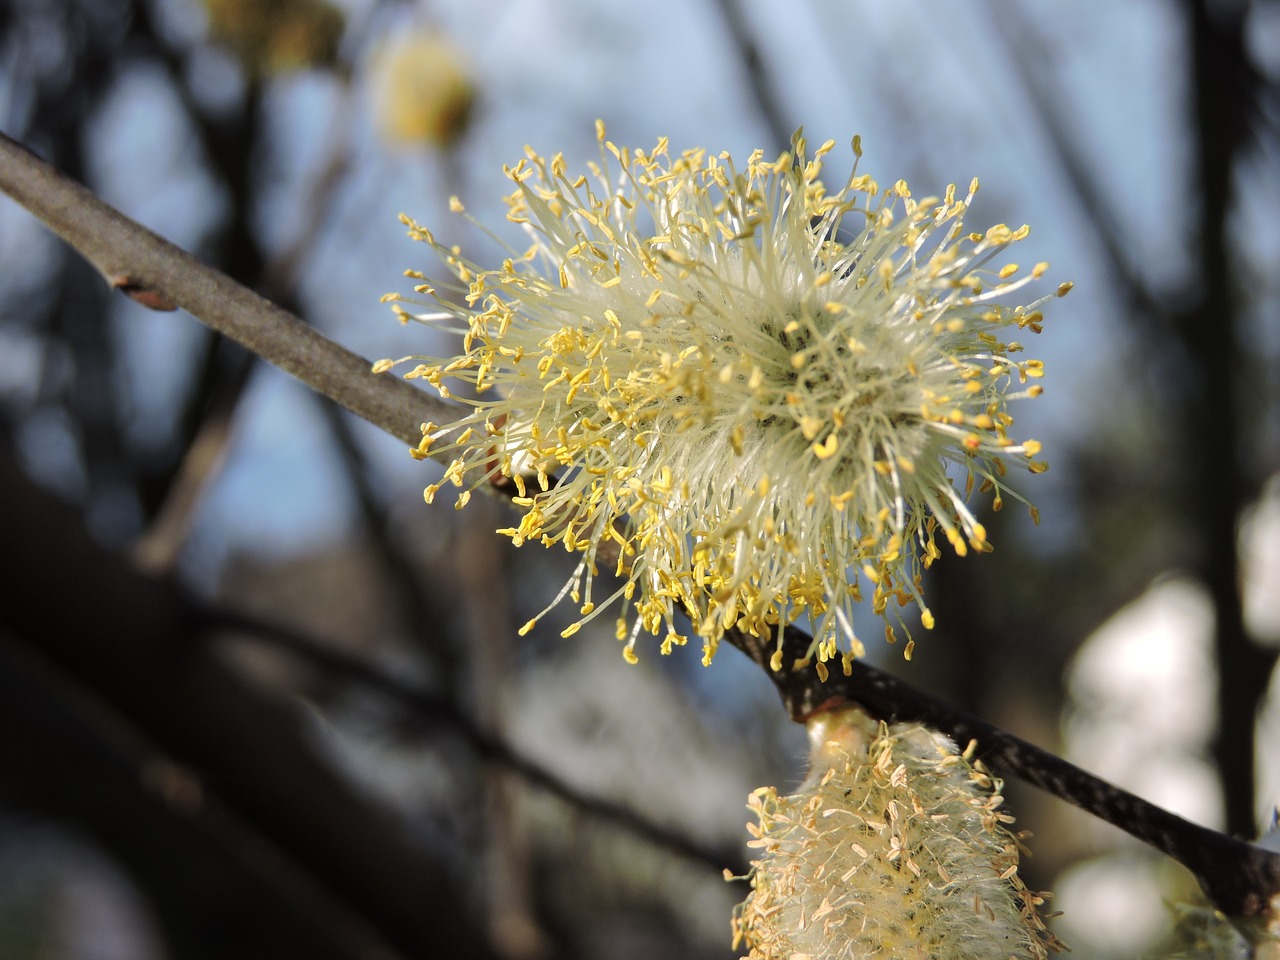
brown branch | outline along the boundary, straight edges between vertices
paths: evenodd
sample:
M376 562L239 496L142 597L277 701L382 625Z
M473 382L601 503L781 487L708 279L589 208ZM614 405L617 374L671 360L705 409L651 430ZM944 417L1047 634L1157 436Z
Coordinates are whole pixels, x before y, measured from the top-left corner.
M369 362L328 339L298 319L130 219L8 137L0 133L0 189L21 204L92 263L111 285L153 308L181 307L211 328L243 346L398 439L416 446L422 436L418 425L429 420L450 420L454 414L444 402L401 380L371 375Z
M132 551L134 561L145 571L158 575L171 572L186 541L202 497L211 480L220 473L231 439L234 414L253 367L252 358L242 354L242 360L214 393L213 402L187 448L164 498L150 524L135 541Z

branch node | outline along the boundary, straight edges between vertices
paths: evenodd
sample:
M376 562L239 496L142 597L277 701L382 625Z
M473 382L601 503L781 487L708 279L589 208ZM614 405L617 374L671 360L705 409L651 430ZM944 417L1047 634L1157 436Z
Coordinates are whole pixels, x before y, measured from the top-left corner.
M141 305L155 311L166 312L176 311L177 306L167 295L127 275L115 275L108 278L109 286L113 289L122 292Z

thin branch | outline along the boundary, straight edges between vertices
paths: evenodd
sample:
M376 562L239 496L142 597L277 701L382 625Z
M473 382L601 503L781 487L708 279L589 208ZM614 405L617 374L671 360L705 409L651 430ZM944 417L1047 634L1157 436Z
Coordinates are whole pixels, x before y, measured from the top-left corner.
M202 496L212 479L220 472L230 444L235 410L254 367L251 356L242 353L225 380L213 392L212 403L190 443L168 488L167 493L150 524L136 540L131 551L134 561L147 572L158 575L172 570L187 539Z
M784 107L776 93L777 85L770 82L768 70L759 46L752 35L744 17L743 5L737 0L712 0L720 15L728 37L741 64L750 88L768 132L778 149L784 149L790 142L792 131L784 117Z
M1169 311L1152 292L1132 261L1119 225L1111 211L1112 204L1103 194L1104 179L1091 169L1081 141L1069 135L1071 124L1061 97L1054 90L1055 74L1042 68L1052 55L1039 33L1028 22L1019 3L1002 4L997 15L1004 26L998 28L993 24L986 32L993 38L1004 38L1003 53L1015 75L1015 84L1030 101L1029 122L1035 123L1059 164L1061 177L1076 199L1089 227L1106 254L1099 260L1115 281L1121 298L1128 304L1128 318L1145 323L1145 332L1155 333L1166 327ZM990 6L978 6L978 10L991 21L995 19Z
M1230 916L1252 916L1267 908L1270 895L1280 892L1280 855L1191 822L1114 785L1033 744L915 688L897 678L862 661L854 661L847 677L837 667L823 683L811 669L772 671L768 664L775 651L774 640L733 632L726 638L758 664L774 682L791 717L798 721L836 701L853 701L884 720L922 723L947 735L962 747L976 740L978 757L998 773L1028 782L1115 826L1178 861L1194 873L1214 904ZM789 663L805 655L812 639L797 628L788 628L784 640L784 662Z
M371 375L370 362L324 337L308 325L120 213L9 137L0 133L0 189L21 204L92 263L110 284L152 309L183 308L211 328L243 346L393 436L414 446L421 440L420 423L449 419L455 414L443 401L401 380Z
M621 827L657 847L710 867L719 874L726 865L726 854L706 847L693 840L658 825L627 807L609 800L588 796L492 734L485 731L449 699L389 673L357 657L346 654L293 629L213 605L195 607L196 621L209 630L234 631L237 637L282 650L324 670L373 689L413 710L418 715L448 726L465 739L482 758L504 766L527 782L582 812Z

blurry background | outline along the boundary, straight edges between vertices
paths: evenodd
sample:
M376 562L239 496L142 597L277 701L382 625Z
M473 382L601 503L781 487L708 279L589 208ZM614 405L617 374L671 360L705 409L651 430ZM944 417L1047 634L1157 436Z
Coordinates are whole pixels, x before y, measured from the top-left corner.
M907 665L893 649L870 654L912 681L1204 824L1253 837L1280 799L1280 711L1266 696L1280 631L1280 387L1280 4L1272 2L1032 2L611 0L0 0L0 126L126 212L370 358L449 350L431 334L398 325L377 297L407 288L403 268L440 272L395 220L403 210L483 263L493 247L446 208L450 194L502 233L503 170L527 143L580 169L594 154L597 116L618 144L775 153L802 124L812 144L864 135L864 171L927 195L983 178L970 226L1031 223L1025 256L1053 264L1044 287L1075 281L1028 350L1049 364L1046 397L1017 411L1021 434L1044 440L1052 471L1021 486L1041 508L1039 529L1018 509L987 518L996 552L934 567L936 630ZM420 491L438 469L178 314L151 313L122 297L10 201L0 206L0 958L728 957L728 911L743 892L720 875L744 870L744 801L753 786L797 782L805 751L765 678L728 647L704 670L691 650L626 666L610 636L514 633L560 586L567 556L504 543L501 504L425 508ZM1019 825L1035 831L1028 883L1058 890L1059 931L1082 958L1132 957L1157 947L1169 925L1161 899L1186 893L1187 878L1115 831L1026 788L1008 787ZM842 146L828 162L837 180L851 156Z

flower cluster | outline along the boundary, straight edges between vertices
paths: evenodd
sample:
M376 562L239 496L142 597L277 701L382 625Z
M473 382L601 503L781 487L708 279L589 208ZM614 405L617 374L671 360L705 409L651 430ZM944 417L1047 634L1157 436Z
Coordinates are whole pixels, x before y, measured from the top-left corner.
M855 168L839 190L829 193L820 177L830 141L811 153L798 133L791 151L771 160L757 150L740 170L729 157L692 150L673 156L664 139L650 152L617 148L598 125L601 161L575 176L558 154L547 160L532 151L512 169L508 219L524 227L532 243L484 270L406 217L411 236L430 244L460 282L438 290L419 272L417 291L429 311L399 313L461 334L463 352L451 358L424 358L408 373L472 408L451 425L424 424L419 456L444 456L444 480L427 488L429 502L443 485L459 487L458 506L482 483L511 482L524 516L504 534L519 543L563 544L580 562L552 606L570 596L581 612L566 636L608 608L620 609L616 631L630 660L640 631L663 636L663 651L685 642L676 615L687 614L708 660L727 629L781 638L786 624L807 619L821 676L831 658L861 653L851 614L867 583L875 610L905 628L902 610L914 602L927 629L933 621L921 594L921 571L940 555L939 534L959 554L990 549L984 528L963 502L975 484L1003 503L1007 469L1044 470L1037 441L1013 439L1007 401L1039 394L1042 369L1005 330L1040 331L1042 302L1067 291L1067 284L1028 305L1007 305L1009 296L1046 271L1045 263L1024 271L1002 256L1029 231L998 225L982 233L965 232L962 221L977 188L916 201L903 180L885 189ZM602 599L595 579L603 561L615 568L622 584Z
M1028 890L1017 875L1020 842L1005 826L1012 818L1000 811L999 784L958 754L949 741L921 726L878 724L861 711L849 709L822 714L810 724L813 760L809 778L795 796L779 797L771 787L754 791L749 804L760 822L749 826L761 857L752 864L750 895L734 914L735 946L746 943L750 960L853 960L865 957L913 957L922 960L990 960L994 958L1042 958L1062 945L1047 931L1038 909L1044 898Z

